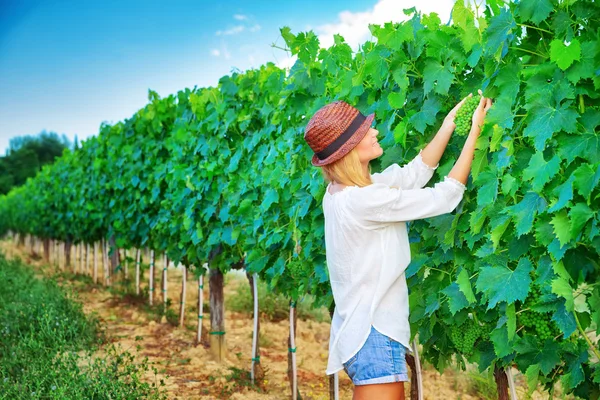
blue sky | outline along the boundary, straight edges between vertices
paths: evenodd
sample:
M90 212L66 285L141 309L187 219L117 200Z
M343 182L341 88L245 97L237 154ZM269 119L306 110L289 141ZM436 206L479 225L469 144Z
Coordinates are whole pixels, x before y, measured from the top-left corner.
M38 133L44 130L65 134L72 140L77 135L80 140L96 134L102 121L113 123L130 117L147 103L148 88L165 96L187 87L215 86L219 78L236 68L243 71L272 61L282 66L289 65L290 59L285 52L271 47L272 42L284 47L278 28L288 25L294 33L314 29L325 46L333 33L341 33L353 47L369 39L368 24L402 19L402 9L413 6L414 0L344 0L263 1L145 0L60 1L40 0L0 0L0 155L4 155L11 137ZM452 0L419 0L423 12L437 11L447 21Z

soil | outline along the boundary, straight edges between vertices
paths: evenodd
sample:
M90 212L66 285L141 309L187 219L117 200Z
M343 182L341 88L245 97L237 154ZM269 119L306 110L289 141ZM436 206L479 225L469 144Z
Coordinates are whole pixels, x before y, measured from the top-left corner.
M86 313L97 315L110 341L132 352L140 345L139 357L146 356L158 369L158 375L147 375L149 382L164 380L169 399L236 399L263 400L291 398L290 384L287 375L287 340L289 332L289 321L272 322L263 318L261 322L261 364L265 371L264 379L252 389L248 388L252 343L252 316L230 311L225 311L226 349L225 359L216 362L210 351L207 332L210 327L210 319L205 309L201 344L196 344L198 289L197 281L189 278L187 285L186 328L176 327L168 323L164 317L159 321L143 306L148 300L132 295L115 294L99 284L103 282L101 263L98 259L99 285L79 280L64 283L73 287L78 295ZM299 389L304 400L329 399L329 379L325 373L327 361L330 323L298 319L296 340ZM472 391L466 374L456 370L446 370L442 376L429 365L423 369L424 399L478 399L483 398ZM178 316L182 275L181 270L170 266L168 270L168 295L173 299L171 308ZM32 256L27 248L17 248L7 241L0 242L0 248L12 255L17 254L28 264L40 267L44 265L39 256ZM231 273L226 275L224 293L226 298L235 293L240 285L249 290L249 283L243 274ZM339 374L340 400L351 399L353 384L342 370ZM162 302L160 276L162 258L156 258L157 268L155 283L155 304ZM208 302L208 279L204 281L204 303ZM49 266L39 270L48 273L55 269ZM408 399L410 383L405 383L405 390ZM148 280L143 278L142 288L147 286ZM129 273L131 279L134 271L130 266ZM519 386L520 398L524 388Z

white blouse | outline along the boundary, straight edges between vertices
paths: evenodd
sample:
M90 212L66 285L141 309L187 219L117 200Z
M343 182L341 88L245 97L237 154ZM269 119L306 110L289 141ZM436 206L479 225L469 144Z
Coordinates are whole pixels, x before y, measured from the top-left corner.
M410 350L410 336L408 294L405 272L411 258L407 228L405 222L439 215L452 212L461 201L466 187L461 182L448 176L430 188L423 188L439 165L433 168L424 163L420 152L415 158L403 167L393 163L381 173L372 174L373 184L365 187L349 186L334 194L329 194L329 185L323 199L323 208L325 223L326 258L335 304L330 333L329 354L326 374L333 374L343 369L343 364L356 354L366 341L372 325L380 332L401 343Z

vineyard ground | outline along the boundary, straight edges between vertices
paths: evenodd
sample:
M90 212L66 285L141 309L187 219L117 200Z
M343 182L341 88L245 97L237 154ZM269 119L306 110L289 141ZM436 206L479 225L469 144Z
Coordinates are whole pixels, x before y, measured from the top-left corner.
M187 290L186 329L180 329L168 323L164 317L158 322L155 314L146 308L147 299L128 296L81 279L59 279L60 283L72 288L83 304L84 312L96 314L111 342L131 351L140 346L139 356L148 358L158 369L158 377L148 373L148 381L164 379L169 399L231 399L272 400L289 398L289 384L287 376L287 339L289 324L287 320L276 322L261 319L261 363L266 370L265 379L260 383L261 393L247 388L248 381L242 374L250 368L252 329L252 318L245 314L226 310L225 316L227 353L225 360L220 363L213 360L208 347L209 314L205 311L202 344L195 346L198 286L194 280L189 280ZM328 400L328 379L324 372L326 368L330 323L298 319L296 340L299 386L303 398L307 400ZM449 369L442 375L426 364L423 373L425 399L490 399L489 390L480 390L486 383L472 374ZM0 247L5 253L16 254L26 263L36 268L40 275L54 275L56 270L30 254L28 248L18 248L5 241L0 243ZM168 292L173 304L178 304L182 275L179 269L168 268ZM244 274L233 272L226 276L225 297L234 296L241 286L250 290ZM340 372L340 400L352 399L352 384L345 373ZM519 399L525 398L525 382L516 370ZM535 392L532 399L546 399L549 397ZM204 299L208 301L208 282L205 280ZM147 287L147 279L142 279L142 288ZM179 308L173 305L171 309L177 314ZM98 282L103 282L100 268ZM155 304L162 301L160 296L155 299ZM158 279L156 286L159 294L160 283ZM406 393L410 390L407 382Z

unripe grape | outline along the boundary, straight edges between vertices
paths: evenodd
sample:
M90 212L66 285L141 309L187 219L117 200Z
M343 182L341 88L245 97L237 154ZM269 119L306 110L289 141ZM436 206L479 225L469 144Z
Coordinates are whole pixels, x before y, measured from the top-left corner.
M477 107L479 103L479 98L474 96L466 99L462 106L458 109L456 114L455 121L456 127L455 131L458 135L463 136L467 135L471 127L472 121L472 116Z

